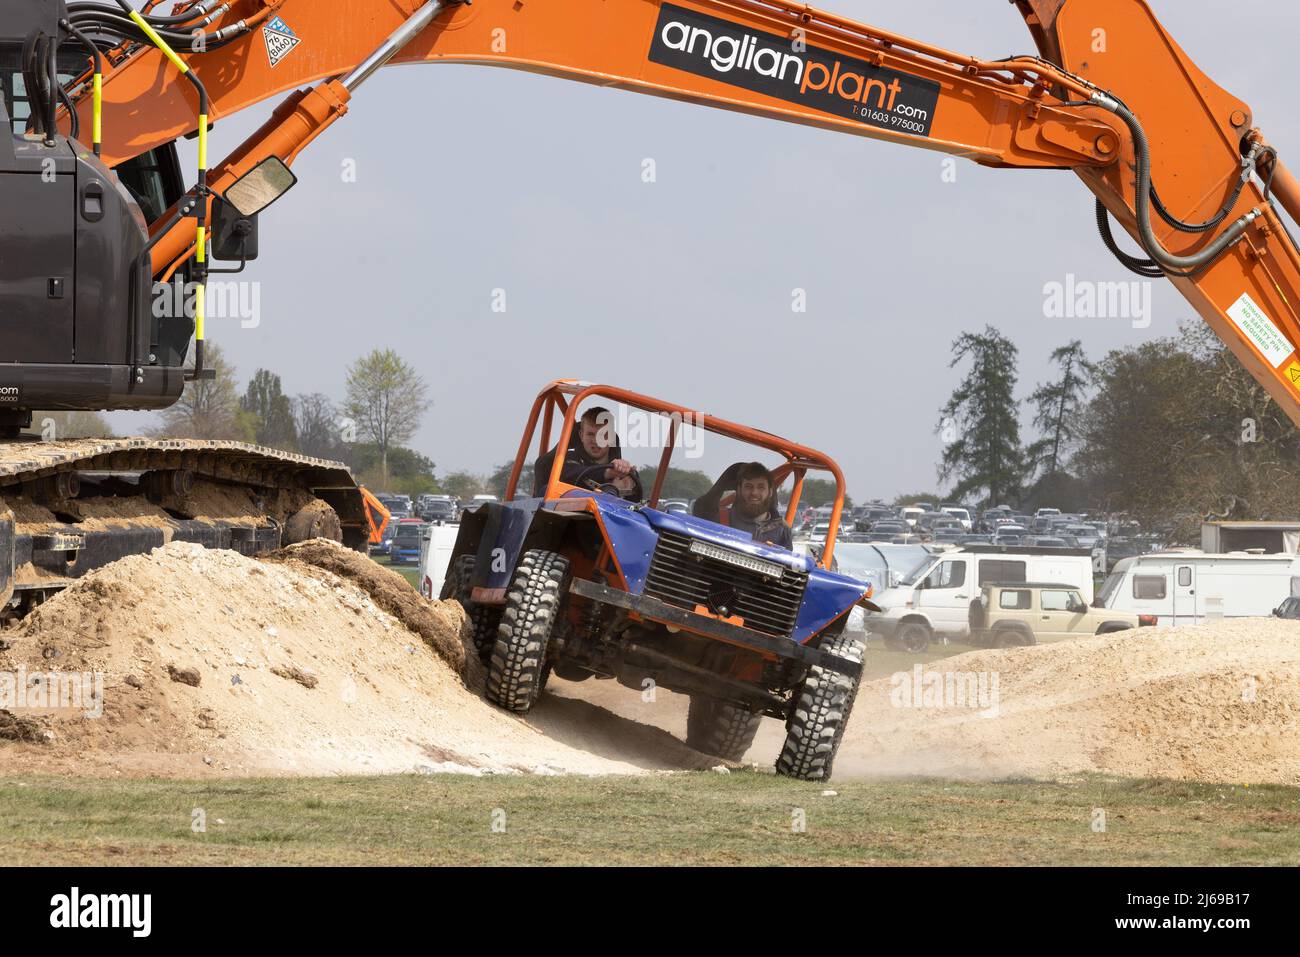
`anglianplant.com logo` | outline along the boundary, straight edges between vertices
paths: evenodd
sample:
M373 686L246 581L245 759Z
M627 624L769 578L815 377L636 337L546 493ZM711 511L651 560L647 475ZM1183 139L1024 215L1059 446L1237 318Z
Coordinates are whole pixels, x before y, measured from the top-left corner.
M831 114L851 118L868 125L923 136L929 136L940 91L939 83L797 42L792 38L749 29L732 22L664 3L648 56L654 62Z

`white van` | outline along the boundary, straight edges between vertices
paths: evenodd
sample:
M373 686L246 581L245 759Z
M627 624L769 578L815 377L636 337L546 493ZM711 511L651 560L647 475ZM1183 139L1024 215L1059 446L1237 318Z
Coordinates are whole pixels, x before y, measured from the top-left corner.
M901 579L891 575L890 587L872 598L883 611L866 616L867 629L883 636L887 645L920 652L928 647L932 638L961 639L969 635L969 607L985 584L1031 582L1061 584L1079 589L1085 601L1092 604L1094 592L1091 554L1084 549L1041 549L1030 547L985 545L944 552L924 562Z
M914 528L921 517L926 514L926 510L917 506L902 507L898 511L898 516L901 520L906 521L908 525Z
M1211 618L1269 616L1284 599L1300 594L1300 559L1289 554L1207 553L1189 551L1161 553L1127 558L1118 561L1098 594L1097 606L1155 616L1160 626L1192 624Z
M422 530L418 570L419 590L426 598L439 598L447 573L451 556L459 531L458 526L437 524L428 524Z
M966 508L958 507L945 507L940 510L945 514L957 519L961 522L963 529L969 533L972 529L973 522L970 513Z

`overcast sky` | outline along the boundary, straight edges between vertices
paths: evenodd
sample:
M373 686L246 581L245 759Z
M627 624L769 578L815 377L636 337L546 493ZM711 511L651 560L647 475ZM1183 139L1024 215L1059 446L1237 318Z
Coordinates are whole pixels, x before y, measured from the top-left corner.
M246 274L261 284L260 325L214 322L208 330L245 378L260 366L279 372L288 393L321 392L342 399L345 364L374 347L397 347L427 381L434 404L413 444L447 471L484 470L512 456L531 397L552 377L578 377L624 385L804 441L837 457L858 499L934 488L941 443L934 426L957 376L948 366L951 340L992 323L1019 344L1022 397L1049 374L1048 354L1077 337L1092 355L1172 333L1193 311L1169 284L1155 283L1151 325L1137 330L1128 321L1046 319L1042 287L1071 273L1093 280L1131 280L1097 240L1090 195L1071 173L988 170L962 161L955 184L941 182L941 154L514 71L450 65L387 68L356 93L350 113L315 143L294 167L301 182L261 222L261 257ZM1264 1L1152 0L1158 16L1208 75L1253 106L1257 122L1284 154L1296 142L1293 55L1300 7ZM989 57L1034 51L1022 19L1004 0L909 0L904 4L825 0L824 8L951 49ZM223 156L263 121L260 108L217 123L212 155ZM807 290L807 314L790 312L794 288ZM149 420L133 414L112 420L119 432ZM641 182L644 158L656 161L657 183ZM356 161L357 182L340 181L346 160ZM490 308L497 288L507 292L504 315Z

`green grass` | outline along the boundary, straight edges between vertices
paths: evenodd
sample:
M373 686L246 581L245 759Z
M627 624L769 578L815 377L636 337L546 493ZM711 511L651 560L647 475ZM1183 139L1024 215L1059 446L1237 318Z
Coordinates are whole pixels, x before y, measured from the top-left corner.
M793 782L764 772L697 773L635 778L404 776L361 778L188 781L0 777L0 845L9 860L48 864L906 864L1212 865L1300 863L1300 789L1091 778L1072 783L904 781L832 783L837 796L823 796L823 785ZM206 833L190 829L196 807L206 813ZM1096 807L1106 812L1105 832L1092 830ZM807 830L793 828L801 809ZM504 832L493 833L493 820L504 823Z

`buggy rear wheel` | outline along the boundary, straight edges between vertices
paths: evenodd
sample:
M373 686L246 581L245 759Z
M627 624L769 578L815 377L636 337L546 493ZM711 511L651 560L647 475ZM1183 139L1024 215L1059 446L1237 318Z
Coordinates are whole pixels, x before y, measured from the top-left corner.
M731 761L740 761L751 746L761 723L762 715L751 712L737 705L700 695L691 695L688 709L686 743L695 750Z
M440 595L441 600L453 599L459 602L465 610L471 626L473 644L481 660L486 664L493 649L502 615L501 606L475 604L471 599L473 576L475 564L475 555L462 555L455 560L449 570Z

